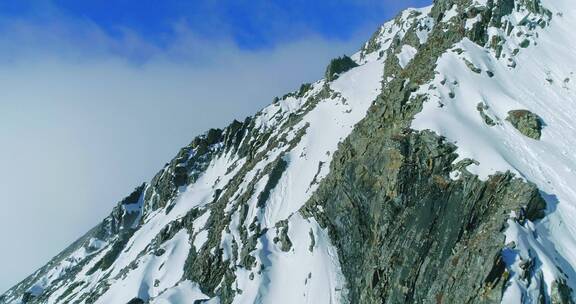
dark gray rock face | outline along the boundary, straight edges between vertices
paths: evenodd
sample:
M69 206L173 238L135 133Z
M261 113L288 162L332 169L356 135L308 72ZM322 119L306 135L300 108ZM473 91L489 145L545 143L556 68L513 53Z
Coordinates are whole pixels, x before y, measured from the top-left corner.
M570 287L569 287L564 279L560 279L562 280L558 280L554 281L551 287L552 291L551 296L551 303L554 304L574 304L574 301L572 301L572 291Z
M489 109L489 107L483 103L479 103L477 106L477 110L482 118L486 125L491 126L495 126L496 124L493 119L486 114L485 111Z
M505 119L508 121L519 131L524 135L531 138L538 140L540 139L543 126L542 119L537 115L527 110L513 110L508 112L508 117Z
M507 276L501 256L504 240L503 229L509 211L525 207L541 211L545 205L536 188L508 174L494 175L486 183L465 172L459 180L451 180L449 174L454 168L451 164L456 157L455 148L429 132L409 133L390 134L388 140L378 140L379 134L373 137L368 144L360 140L349 144L337 158L334 168L338 173L323 185L305 213L316 217L330 229L332 239L339 250L343 271L349 280L350 303L499 303ZM316 212L321 205L324 213Z
M144 304L145 302L145 301L139 298L135 298L131 300L126 304Z
M465 170L472 160L454 164L456 147L430 131L416 132L409 129L412 116L419 112L426 97L412 94L416 88L432 78L436 60L452 43L475 33L464 31L459 21L436 28L425 45L420 46L417 55L407 69L400 71L393 62L387 63L384 79L392 79L383 83L383 92L364 119L341 145L331 165L330 173L302 212L305 216L314 217L329 230L331 239L338 250L343 272L348 281L350 303L500 303L508 275L502 256L505 241L503 233L510 210L521 210L532 220L542 217L545 203L536 187L516 178L510 173L496 174L484 182ZM483 32L489 24L499 21L500 15L510 11L509 1L500 1L486 11L487 17L482 29L474 28L475 32ZM455 4L466 9L466 1L437 1L431 14L440 20L444 11ZM451 177L452 172L459 172L457 180Z
M238 149L241 140L250 124L250 120L248 117L245 122L233 121L225 130L217 129L211 129L205 134L197 137L187 146L181 149L174 159L165 165L163 169L154 176L145 194L144 200L147 202L144 208L144 215L148 214L169 204L177 194L179 187L185 186L196 181L199 176L206 168L214 156L221 152L220 145L226 147L227 150L233 149L234 150Z

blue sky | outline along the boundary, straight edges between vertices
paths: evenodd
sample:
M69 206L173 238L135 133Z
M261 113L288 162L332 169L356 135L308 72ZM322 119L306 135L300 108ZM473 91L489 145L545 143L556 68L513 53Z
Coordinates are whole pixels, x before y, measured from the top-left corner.
M11 0L1 0L0 5L0 29L10 29L10 25L20 22L32 27L47 28L46 34L60 35L62 39L74 43L93 44L99 42L90 40L94 30L101 31L101 35L114 42L106 46L108 51L139 61L148 59L153 53L152 49L166 50L178 43L183 31L191 31L201 40L229 40L241 49L254 50L273 47L313 35L329 40L347 41L355 38L360 33L371 31L379 24L395 15L400 9L410 6L422 6L431 1L413 0L347 0L318 1L296 0L291 1L241 0L205 0L193 1L175 0L171 1L143 0L138 1L130 0L105 1L91 0L33 0L29 1ZM138 39L139 45L129 45Z
M195 136L209 128L224 126L233 119L242 119L271 102L273 97L297 89L301 83L313 81L321 77L330 58L356 51L380 25L406 7L427 5L429 1L372 0L294 1L239 0L235 1L71 0L0 0L0 188L0 239L3 243L0 253L0 292L21 280L98 222L109 213L113 205L138 185L147 180Z

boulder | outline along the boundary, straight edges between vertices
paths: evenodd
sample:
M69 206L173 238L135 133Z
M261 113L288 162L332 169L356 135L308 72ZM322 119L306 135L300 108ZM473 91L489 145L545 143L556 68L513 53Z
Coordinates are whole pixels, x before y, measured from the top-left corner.
M541 136L541 131L543 127L543 123L541 118L537 115L527 110L513 110L508 112L508 117L505 119L508 121L519 131L526 136L534 139L539 140Z

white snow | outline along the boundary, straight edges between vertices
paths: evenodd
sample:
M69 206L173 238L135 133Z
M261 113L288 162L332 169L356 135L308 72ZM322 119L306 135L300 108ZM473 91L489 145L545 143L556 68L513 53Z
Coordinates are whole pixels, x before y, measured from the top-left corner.
M487 4L488 0L474 0L473 4L477 7L481 7L481 6L485 7Z
M311 184L315 177L318 183L328 172L328 168L332 155L336 151L339 142L346 138L358 121L364 117L368 108L379 93L383 70L383 64L381 60L367 63L344 74L331 84L332 89L341 94L341 98L327 99L321 102L311 111L304 118L294 129L293 133L302 128L306 128L306 133L297 146L285 155L284 159L288 162L288 166L276 187L272 190L264 212L262 221L266 227L272 226L280 220L285 219L300 208L308 199L317 187L317 183ZM325 164L318 173L318 167L320 163Z
M275 245L272 241L275 234L270 230L262 239L261 257L266 268L261 277L259 288L254 288L249 280L240 279L238 284L240 289L247 291L235 299L234 303L276 303L280 304L305 303L341 303L341 298L344 287L344 279L339 270L339 262L335 248L331 245L326 231L320 228L314 219L307 220L297 213L289 219L289 236L293 244L292 249L288 252L281 251L279 246ZM315 245L310 253L311 240L310 232L314 233Z
M418 37L420 44L423 44L427 42L429 35L435 24L435 22L433 18L429 16L428 17L429 12L432 7L430 6L420 10L420 11L424 17L423 17L419 19L416 34L417 38Z
M151 300L150 304L178 304L193 303L197 300L207 299L211 298L201 292L198 285L187 280L177 284L176 286L172 288L167 290L159 296Z
M531 34L529 30L519 26L515 28L504 49L505 58L496 59L493 52L489 52L466 39L456 46L465 50L461 55L450 51L444 54L438 61L437 76L433 83L438 89L428 92L428 86L423 86L418 93L429 93L429 99L422 112L416 115L411 127L419 130L430 129L444 136L458 146L459 160L469 158L477 160L480 164L468 166L468 170L484 179L497 172L510 171L538 186L548 204L547 217L540 221L521 226L511 219L506 234L506 242L515 242L517 246L513 251L516 255L511 258L511 271L521 259L538 258L537 271L543 273L544 283L537 280L530 288L514 274L512 284L506 291L504 303L520 303L520 296L534 300L540 283L549 291L554 278L564 277L556 266L560 267L567 275L569 287L576 289L576 233L576 155L576 127L573 122L576 115L576 87L573 79L576 68L572 63L576 61L576 7L568 0L544 0L541 5L552 10L554 15L550 25L543 29L537 28L531 39L537 43L521 50L513 59L517 65L513 68L509 59L511 52L524 37L515 37L518 31ZM506 119L509 110L526 109L540 116L545 123L541 140L534 140L522 135ZM490 127L483 122L475 106L481 102L489 106L488 114L497 121L497 126ZM465 65L464 58L482 70L481 74L474 73ZM515 24L527 14L520 12L508 19ZM496 74L492 79L486 75L487 69ZM454 95L453 99L449 97L451 91Z
M341 141L348 136L356 123L364 117L368 108L380 92L383 69L383 59L366 63L343 74L329 86L337 93L337 97L325 99L317 104L287 135L288 140L301 129L307 130L297 145L282 156L288 165L266 203L264 210L255 207L258 197L268 180L268 176L263 176L256 185L253 197L249 200L248 223L256 216L263 226L271 229L261 237L254 255L257 259L259 265L264 265L266 270L261 275L239 268L236 272L238 288L244 291L234 299L234 303L337 303L343 288L343 279L340 273L335 250L330 244L325 232L313 221L304 220L297 212L315 191L321 179L327 175L331 158ZM276 222L289 218L289 235L294 247L289 253L283 253L273 241ZM274 110L265 109L264 113L270 118L284 111L297 112L297 108L289 106L302 103L290 98L285 101L280 101ZM251 180L253 176L267 164L275 160L284 149L272 150L270 156L246 176L245 181ZM316 248L314 253L309 252L310 238L309 233L312 228L316 237ZM236 227L238 219L237 212L233 217L232 227ZM261 125L271 129L270 120L264 120ZM238 232L233 232L233 237L239 241ZM254 278L249 280L250 273L254 274ZM314 86L322 86L322 81Z
M408 45L403 45L399 54L396 55L399 61L401 68L405 68L408 64L415 56L417 53L417 49L412 46Z
M167 289L175 286L181 279L183 272L183 266L191 246L188 241L188 235L185 230L181 230L170 240L163 244L161 248L165 250L164 254L160 256L149 254L140 259L138 267L132 271L128 272L126 277L116 281L111 282L110 289L95 303L125 303L136 297L138 297L146 301L159 295Z
M479 14L474 17L475 18L470 18L466 20L465 29L467 30L471 30L476 23L480 21L481 21L482 16L483 15Z
M207 229L203 229L198 233L196 235L193 244L198 251L207 240L208 238L208 231Z
M56 265L36 281L29 291L34 295L38 295L42 293L45 288L57 280L65 276L69 269L73 268L80 263L86 258L93 255L97 255L101 249L105 247L106 243L95 238L90 238L87 243L81 246L73 252L64 260ZM60 293L56 293L58 296Z
M445 12L445 13L441 22L443 22L443 23L451 21L451 19L457 16L458 14L458 6L455 4L453 4L449 10Z
M432 6L428 6L420 9L408 8L401 13L400 17L385 23L379 30L375 41L380 44L380 48L376 51L367 54L363 52L358 52L351 57L358 62L364 63L374 61L379 58L380 54L379 53L380 50L386 50L390 47L396 36L401 40L409 30L415 25L416 34L421 44L427 42L429 34L432 30L435 24L434 19L428 16Z

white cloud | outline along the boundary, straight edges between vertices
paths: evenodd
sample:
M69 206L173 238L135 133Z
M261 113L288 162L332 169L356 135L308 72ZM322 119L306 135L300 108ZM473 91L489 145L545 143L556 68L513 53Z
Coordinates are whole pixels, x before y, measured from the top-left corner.
M242 119L270 102L274 96L296 89L300 83L320 78L329 59L354 50L362 40L341 42L310 36L266 50L248 51L240 49L228 40L207 40L198 38L189 28L179 25L177 38L166 47L158 48L127 30L120 39L107 36L97 26L84 21L68 24L66 20L59 24L51 22L30 24L17 21L2 24L0 34L0 95L0 229L0 239L3 243L0 253L0 290L4 290L29 274L107 215L113 205L142 181L147 180L196 135L210 127L224 126L235 118ZM367 30L360 39L370 36Z

